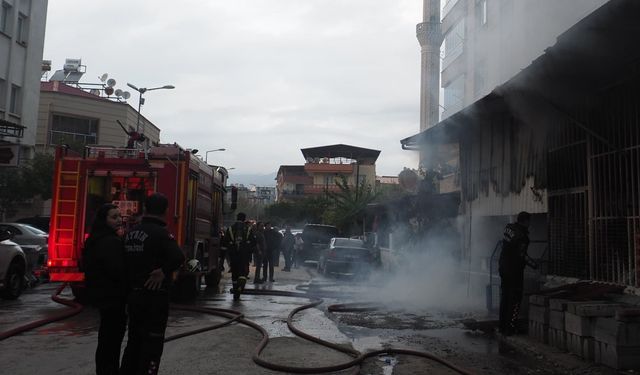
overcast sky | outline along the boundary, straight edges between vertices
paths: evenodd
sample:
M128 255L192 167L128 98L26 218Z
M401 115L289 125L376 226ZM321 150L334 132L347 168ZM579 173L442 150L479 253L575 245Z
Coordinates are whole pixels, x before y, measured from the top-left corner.
M377 175L396 175L405 167L417 167L417 154L401 149L399 140L419 132L420 47L415 36L415 24L421 21L421 0L184 0L180 1L150 0L75 1L67 0L49 0L44 59L52 60L53 70L61 69L65 58L80 58L87 67L83 82L97 82L100 75L107 73L118 82L115 88L128 89L126 82L147 88L173 84L176 90L160 90L147 93L142 113L161 129L161 142L177 143L186 148L198 148L203 155L206 150L224 148L228 151L209 153L209 162L236 169L233 174L267 174L276 171L280 165L304 164L300 148L343 143L382 151L377 166ZM137 92L131 92L130 105L137 107Z

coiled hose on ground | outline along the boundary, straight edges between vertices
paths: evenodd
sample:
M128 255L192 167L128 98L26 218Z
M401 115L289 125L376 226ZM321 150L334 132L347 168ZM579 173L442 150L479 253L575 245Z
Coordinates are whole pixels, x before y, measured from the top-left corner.
M421 357L439 363L460 374L471 375L472 373L430 353L426 352L404 349L384 349L361 353L359 351L317 338L300 330L293 325L293 319L296 314L307 309L320 305L324 301L302 293L285 291L248 289L243 293L254 295L276 296L311 299L309 303L298 307L291 311L287 318L287 326L297 336L307 340L341 352L353 357L352 360L339 364L321 367L301 367L289 366L270 362L263 359L259 356L268 344L269 338L267 331L255 322L245 319L243 313L230 309L214 308L191 305L172 305L172 309L202 313L222 317L228 319L224 322L171 336L165 338L165 342L170 342L188 336L224 327L234 323L244 324L258 331L263 337L254 351L252 359L257 365L275 371L304 374L316 374L340 371L353 368L353 374L357 374L361 365L366 359L384 354L388 355L399 354ZM67 318L82 312L83 306L77 303L58 296L67 285L66 283L60 286L52 296L53 300L64 305L72 307L71 309L8 331L0 333L0 341L46 324ZM342 304L329 306L329 311L353 312L372 311L376 309L375 304L371 303L357 304Z

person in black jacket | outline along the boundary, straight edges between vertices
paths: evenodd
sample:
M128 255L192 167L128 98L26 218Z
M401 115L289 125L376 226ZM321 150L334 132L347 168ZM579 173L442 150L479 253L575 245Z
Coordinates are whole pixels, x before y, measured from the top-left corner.
M128 296L129 318L129 329L128 340L122 360L121 374L157 374L164 344L164 336L168 318L169 306L169 293L173 274L184 263L184 256L173 236L167 231L164 219L168 205L168 199L158 192L147 197L145 204L145 213L140 224L125 235L125 266L128 284L131 288Z
M264 233L266 245L266 252L263 258L263 281L266 281L267 277L267 270L268 272L268 277L270 282L274 282L274 266L277 262L277 258L279 257L280 249L283 237L270 223L266 223Z
M100 313L100 323L98 337L98 343L95 355L96 375L113 375L119 373L121 346L126 328L126 293L123 243L117 232L123 223L118 207L112 204L105 204L99 208L84 247L83 263L85 274L85 282L90 303L97 307Z
M528 228L530 224L530 214L526 212L520 212L517 217L517 222L508 224L505 228L502 249L499 260L499 272L501 279L501 289L500 312L499 318L500 322L500 332L505 335L510 335L516 333L516 328L515 324L518 318L520 305L523 294L523 288L524 270L527 264L533 268L537 268L537 266L527 254L529 242L529 233Z
M232 276L232 291L234 301L238 301L248 279L248 273L251 256L256 246L256 237L250 226L245 221L247 215L241 212L237 214L237 221L228 228L225 233L223 245L229 257Z

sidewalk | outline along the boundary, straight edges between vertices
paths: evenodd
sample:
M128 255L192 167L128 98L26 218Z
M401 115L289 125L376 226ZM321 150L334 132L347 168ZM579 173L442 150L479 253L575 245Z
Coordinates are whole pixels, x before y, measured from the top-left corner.
M624 374L633 374L633 371L618 371L602 365L591 362L587 362L575 355L546 344L539 342L527 335L503 336L496 333L496 339L508 345L509 347L526 355L532 356L548 365L560 374L584 375L601 374L605 375Z

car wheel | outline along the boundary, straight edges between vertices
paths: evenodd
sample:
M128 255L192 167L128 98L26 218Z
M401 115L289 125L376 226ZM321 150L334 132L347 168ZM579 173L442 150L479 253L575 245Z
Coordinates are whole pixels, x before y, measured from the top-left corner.
M7 271L5 282L5 288L2 292L2 297L6 299L17 299L21 294L23 290L25 285L24 276L24 269L17 263L12 263Z

